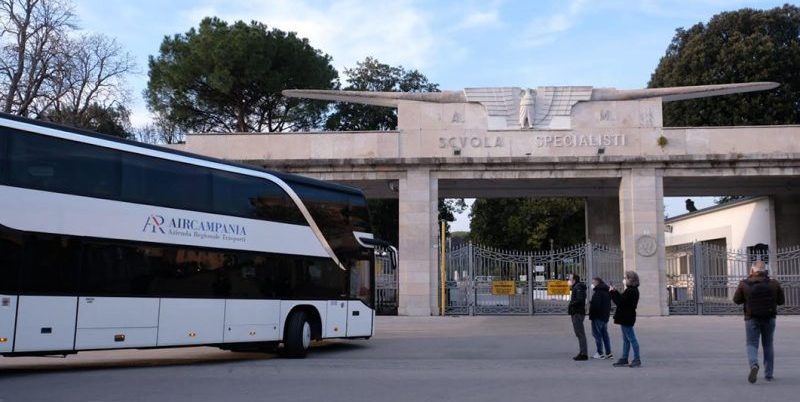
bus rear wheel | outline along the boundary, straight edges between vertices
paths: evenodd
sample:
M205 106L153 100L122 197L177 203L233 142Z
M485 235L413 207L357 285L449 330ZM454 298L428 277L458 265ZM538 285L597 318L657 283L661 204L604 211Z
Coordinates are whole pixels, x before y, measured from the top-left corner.
M311 324L305 311L297 311L292 313L287 321L286 329L284 339L284 356L291 358L302 358L306 356L311 343L312 332L311 331Z

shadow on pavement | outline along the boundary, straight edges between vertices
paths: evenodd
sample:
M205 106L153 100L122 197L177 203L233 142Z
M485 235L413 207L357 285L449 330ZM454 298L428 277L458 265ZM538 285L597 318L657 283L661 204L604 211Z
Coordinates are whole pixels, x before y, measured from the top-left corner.
M370 346L362 342L354 343L356 342L354 342L321 341L314 344L309 352L309 357L321 355L341 353L351 353L354 351L368 349Z
M80 360L70 360L56 357L37 357L35 362L28 362L21 364L8 363L0 368L0 377L15 375L79 370L80 371L158 367L173 366L185 366L214 365L226 363L259 360L270 360L279 356L273 353L241 352L229 352L221 351L204 356L199 356L195 353L187 356L181 356L171 350L169 356L159 357L134 357L122 358L111 355L104 359ZM1 359L16 359L14 358L2 357Z
M144 354L152 354L146 357L130 356L137 351L128 350L99 352L85 352L65 358L57 357L0 357L0 377L52 372L142 368L176 366L199 366L251 361L267 361L281 358L280 353L270 352L234 352L212 349L201 353L195 350L182 355L179 348L154 349L138 351ZM322 356L330 354L344 353L367 348L363 345L345 342L323 341L314 343L308 357ZM15 364L14 359L26 359L23 363ZM88 355L97 353L105 353L102 357ZM164 356L152 355L162 350Z

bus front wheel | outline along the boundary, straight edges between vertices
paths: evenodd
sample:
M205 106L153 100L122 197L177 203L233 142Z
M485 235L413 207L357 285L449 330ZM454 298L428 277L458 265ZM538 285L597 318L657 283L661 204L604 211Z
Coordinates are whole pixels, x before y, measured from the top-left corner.
M295 358L301 358L306 356L311 343L312 332L311 331L311 325L308 319L306 312L302 311L293 312L287 321L284 339L284 353L286 357Z

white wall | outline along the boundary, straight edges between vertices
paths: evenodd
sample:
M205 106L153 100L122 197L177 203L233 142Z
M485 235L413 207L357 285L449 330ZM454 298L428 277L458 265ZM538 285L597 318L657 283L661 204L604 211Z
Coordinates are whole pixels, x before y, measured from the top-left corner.
M666 233L665 242L667 247L691 242L725 238L727 249L742 249L759 243L768 244L772 249L774 245L770 244L771 232L771 214L769 198L761 197L725 208L694 214L683 218L679 217L673 220L668 220L666 224L672 226L672 233Z

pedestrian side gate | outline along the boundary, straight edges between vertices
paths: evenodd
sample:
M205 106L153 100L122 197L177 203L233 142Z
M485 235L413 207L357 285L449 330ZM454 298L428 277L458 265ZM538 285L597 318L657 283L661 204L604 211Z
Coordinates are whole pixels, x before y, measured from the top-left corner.
M398 309L398 281L397 258L397 249L390 247L382 247L380 246L375 248L375 272L376 276L375 280L376 314L381 315L397 315Z
M600 275L607 283L621 286L623 272L621 250L589 243L556 250L537 252L523 252L497 249L468 243L456 248L445 250L445 314L453 315L508 314L566 314L569 295L547 290L550 281L564 281L570 273L576 273L588 284L587 279Z
M786 304L779 307L779 314L800 314L800 246L781 249L774 254L775 261L770 262L768 253L749 252L738 250L728 250L713 244L699 242L669 247L666 251L666 275L669 311L671 315L692 314L742 314L742 306L734 304L732 298L740 282L748 277L751 264L758 259L768 263L771 277L781 282L786 298Z

